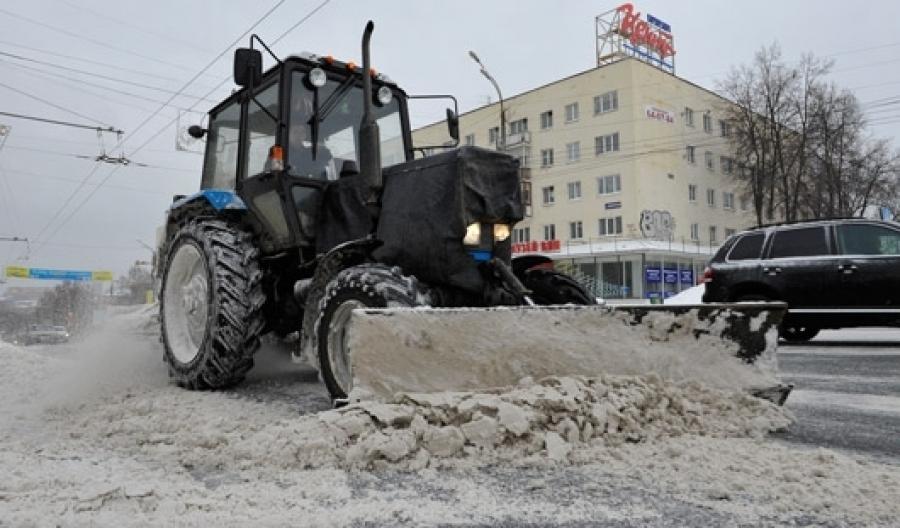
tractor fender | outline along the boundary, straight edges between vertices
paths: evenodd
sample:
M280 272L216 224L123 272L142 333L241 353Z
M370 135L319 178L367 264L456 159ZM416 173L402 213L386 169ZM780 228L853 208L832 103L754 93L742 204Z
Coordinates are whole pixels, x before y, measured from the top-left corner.
M322 297L329 282L341 271L349 267L363 263L373 261L372 252L382 245L382 241L370 237L341 243L333 248L319 258L310 284L302 288L305 293L305 298L297 301L303 303L304 307L300 349L306 359L319 370L317 348L318 346L315 329L317 319L321 316ZM295 287L295 291L302 289Z
M221 189L204 189L192 195L182 197L174 201L169 209L170 214L179 209L198 200L203 200L217 212L224 210L247 210L247 207L243 200L233 191Z
M534 268L542 268L553 269L553 260L548 257L541 255L526 255L524 256L514 257L511 262L511 266L513 273L520 281L524 280L525 272Z

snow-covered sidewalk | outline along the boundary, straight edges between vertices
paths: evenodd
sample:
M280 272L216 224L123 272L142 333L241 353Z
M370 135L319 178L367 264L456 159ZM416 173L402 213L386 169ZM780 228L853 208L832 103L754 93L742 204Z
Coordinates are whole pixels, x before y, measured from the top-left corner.
M241 526L476 523L481 524L628 522L640 524L720 525L827 521L887 526L900 516L900 469L858 456L789 446L767 439L765 432L789 425L790 416L781 409L753 398L692 385L674 385L653 377L554 378L528 382L495 394L407 395L390 404L365 404L332 411L312 372L295 368L278 349L263 352L250 380L232 392L188 392L168 384L155 331L146 309L118 314L86 341L73 346L20 348L0 343L0 526L82 526L208 525Z

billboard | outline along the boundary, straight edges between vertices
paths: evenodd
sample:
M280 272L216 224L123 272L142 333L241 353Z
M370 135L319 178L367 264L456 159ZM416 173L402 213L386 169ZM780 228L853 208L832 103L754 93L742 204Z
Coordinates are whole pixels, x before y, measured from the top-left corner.
M108 282L113 280L113 273L109 271L56 270L58 269L32 268L17 266L5 266L4 275L9 278L13 278L41 280L76 281L76 282L99 281Z

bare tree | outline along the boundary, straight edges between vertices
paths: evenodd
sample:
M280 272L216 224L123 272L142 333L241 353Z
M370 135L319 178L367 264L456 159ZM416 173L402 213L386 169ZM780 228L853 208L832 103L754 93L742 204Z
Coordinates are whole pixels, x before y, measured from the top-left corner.
M730 143L740 168L735 174L747 196L751 197L758 224L777 218L789 221L806 218L862 215L873 200L883 203L890 201L897 191L898 155L890 152L887 142L866 137L864 115L854 94L824 81L833 63L807 54L795 65L785 62L776 43L758 51L751 64L735 67L720 85L720 91L732 102L722 109L731 128Z

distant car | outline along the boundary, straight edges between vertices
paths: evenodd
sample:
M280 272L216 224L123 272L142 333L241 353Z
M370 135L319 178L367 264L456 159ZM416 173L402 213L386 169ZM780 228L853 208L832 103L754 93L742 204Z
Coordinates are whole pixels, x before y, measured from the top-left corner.
M763 227L739 233L727 239L711 261L701 280L706 284L702 302L731 302L769 300L779 300L788 303L789 311L780 329L781 338L791 341L805 341L814 337L821 329L868 326L900 326L900 223L860 219L836 219L832 220L801 222Z
M23 344L27 345L38 344L58 344L67 342L70 336L67 330L64 326L60 326L37 324L31 324L22 340Z

